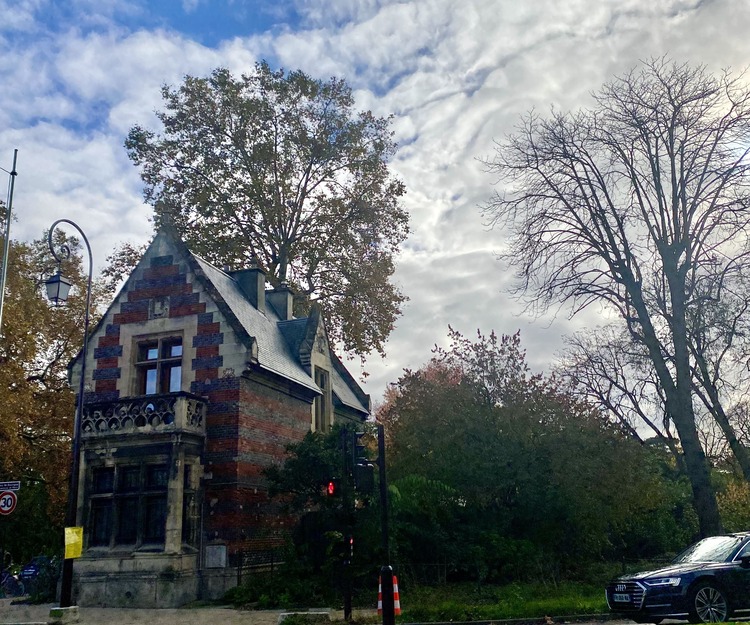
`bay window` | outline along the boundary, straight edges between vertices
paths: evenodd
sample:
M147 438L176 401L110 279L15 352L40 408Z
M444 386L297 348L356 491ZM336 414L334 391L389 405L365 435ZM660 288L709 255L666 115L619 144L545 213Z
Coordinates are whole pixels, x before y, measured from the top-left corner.
M88 540L89 546L106 546L130 545L136 548L145 545L164 545L167 511L167 495L168 469L166 464L153 464L141 463L93 468L91 474L89 532Z

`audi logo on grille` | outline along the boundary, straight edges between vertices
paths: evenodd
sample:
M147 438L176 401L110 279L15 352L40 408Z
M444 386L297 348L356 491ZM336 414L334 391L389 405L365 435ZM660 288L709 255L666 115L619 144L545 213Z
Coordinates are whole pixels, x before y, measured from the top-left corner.
M624 584L620 584L616 585L616 591L618 592L622 592L626 590L626 585Z

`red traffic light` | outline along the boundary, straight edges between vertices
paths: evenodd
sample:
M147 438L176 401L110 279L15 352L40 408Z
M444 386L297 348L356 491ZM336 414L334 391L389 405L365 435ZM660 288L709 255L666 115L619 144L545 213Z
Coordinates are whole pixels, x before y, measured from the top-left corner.
M334 497L340 495L340 484L338 479L334 478L328 481L326 485L326 495L330 497Z

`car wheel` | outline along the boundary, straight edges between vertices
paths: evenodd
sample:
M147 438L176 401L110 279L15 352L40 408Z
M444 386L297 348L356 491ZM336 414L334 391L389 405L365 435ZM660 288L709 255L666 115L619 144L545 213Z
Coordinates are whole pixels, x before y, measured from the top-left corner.
M730 612L729 608L729 604L723 591L718 588L713 584L704 582L697 585L693 590L691 594L690 609L690 622L697 623L722 622L727 620Z

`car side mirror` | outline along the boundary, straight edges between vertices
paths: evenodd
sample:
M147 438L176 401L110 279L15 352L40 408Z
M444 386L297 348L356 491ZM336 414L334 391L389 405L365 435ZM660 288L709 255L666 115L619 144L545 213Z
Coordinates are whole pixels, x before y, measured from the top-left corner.
M750 554L747 554L740 557L740 564L742 568L750 568Z

